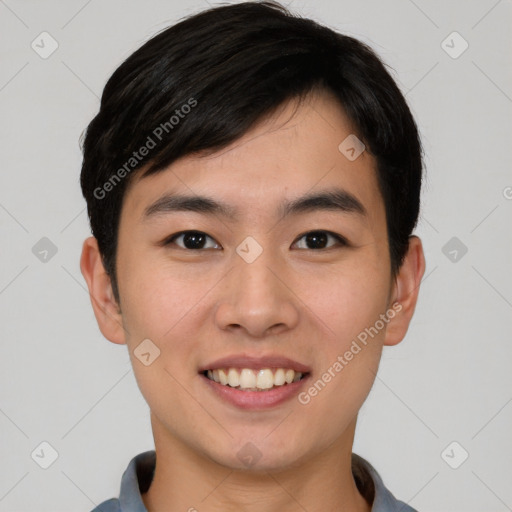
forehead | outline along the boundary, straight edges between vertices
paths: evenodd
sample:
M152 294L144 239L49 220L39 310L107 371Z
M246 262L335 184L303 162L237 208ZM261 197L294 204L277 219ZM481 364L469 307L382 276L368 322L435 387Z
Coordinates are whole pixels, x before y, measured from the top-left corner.
M375 159L365 150L354 160L354 153L362 148L357 145L358 139L352 124L337 101L327 93L316 93L309 96L300 104L295 100L284 103L277 111L259 123L239 139L223 149L208 155L188 155L176 161L166 169L151 175L137 174L127 191L124 203L127 211L142 222L149 207L166 195L173 194L192 196L197 195L213 197L230 206L237 217L256 215L267 212L283 213L283 197L290 199L317 191L342 190L357 199L371 215L375 208L382 210L382 200L378 187L375 170Z

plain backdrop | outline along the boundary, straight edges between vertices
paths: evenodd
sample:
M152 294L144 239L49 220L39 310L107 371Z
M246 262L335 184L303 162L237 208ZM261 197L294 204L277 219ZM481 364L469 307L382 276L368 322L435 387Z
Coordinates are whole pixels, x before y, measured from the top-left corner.
M446 1L436 0L294 0L291 9L366 42L389 64L419 124L426 154L426 174L422 216L416 232L423 240L428 264L415 317L405 341L396 347L386 347L377 380L360 414L354 451L371 461L395 495L421 511L496 512L512 510L512 370L512 276L512 180L511 169L512 81L511 0ZM102 89L115 68L153 34L181 18L208 7L206 0L161 1L81 0L58 1L0 0L0 138L1 142L0 203L0 303L2 338L0 362L0 512L88 511L103 500L118 495L121 476L131 457L153 447L148 410L135 382L126 347L111 344L99 333L79 266L82 241L90 234L79 182L81 159L78 138L98 109ZM46 470L40 467L58 457Z

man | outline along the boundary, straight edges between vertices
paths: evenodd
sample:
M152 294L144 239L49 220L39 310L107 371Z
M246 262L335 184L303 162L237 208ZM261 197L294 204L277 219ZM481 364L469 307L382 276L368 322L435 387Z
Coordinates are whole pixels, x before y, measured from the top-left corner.
M295 17L278 4L249 2L214 8L191 17L156 35L126 60L109 79L102 96L100 111L86 131L81 182L94 236L84 242L81 265L101 333L113 343L127 344L138 385L150 408L155 450L134 457L123 476L120 496L96 507L103 511L297 511L413 511L394 497L372 465L352 452L357 415L374 382L383 346L398 344L405 335L415 307L425 263L420 240L412 234L418 215L422 168L421 147L416 125L401 93L377 56L366 45L308 20Z

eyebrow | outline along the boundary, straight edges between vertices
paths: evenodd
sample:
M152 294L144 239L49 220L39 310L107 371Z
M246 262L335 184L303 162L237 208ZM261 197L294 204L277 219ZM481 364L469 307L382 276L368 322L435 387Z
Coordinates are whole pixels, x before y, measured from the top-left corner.
M316 211L337 211L350 214L367 215L367 211L361 202L352 194L342 189L337 188L308 194L292 200L285 200L280 206L277 213L278 218L282 220L287 216ZM182 212L186 211L199 213L212 216L220 216L233 221L240 217L240 213L237 208L209 197L196 195L167 194L157 200L146 208L142 216L143 221L162 215L174 212Z

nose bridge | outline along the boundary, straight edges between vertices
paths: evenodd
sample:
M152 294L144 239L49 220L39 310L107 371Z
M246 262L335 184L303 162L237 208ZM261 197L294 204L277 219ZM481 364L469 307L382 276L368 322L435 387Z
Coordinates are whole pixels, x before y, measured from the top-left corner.
M249 262L241 258L236 264L235 274L237 279L238 286L237 286L239 298L250 297L256 298L260 295L265 295L268 301L273 300L277 290L271 288L277 288L275 273L271 271L272 266L276 267L276 258L271 257L270 251L266 250L259 257L253 261Z
M275 273L271 271L272 267L278 267L277 259L272 250L267 248L260 253L254 260L246 259L242 253L243 247L239 247L239 251L237 256L239 260L235 264L234 276L235 294L238 304L251 309L255 312L259 310L263 312L265 308L270 309L272 303L276 303L282 295L280 288L281 285L276 278ZM251 246L250 251L254 250Z
M261 336L268 330L279 326L283 329L291 327L296 323L298 316L292 294L282 281L283 276L282 265L275 250L268 249L262 250L258 256L254 259L246 257L255 249L249 240L249 246L240 245L237 252L234 256L234 268L229 274L217 313L217 321L220 327L238 326L244 329L253 336Z

